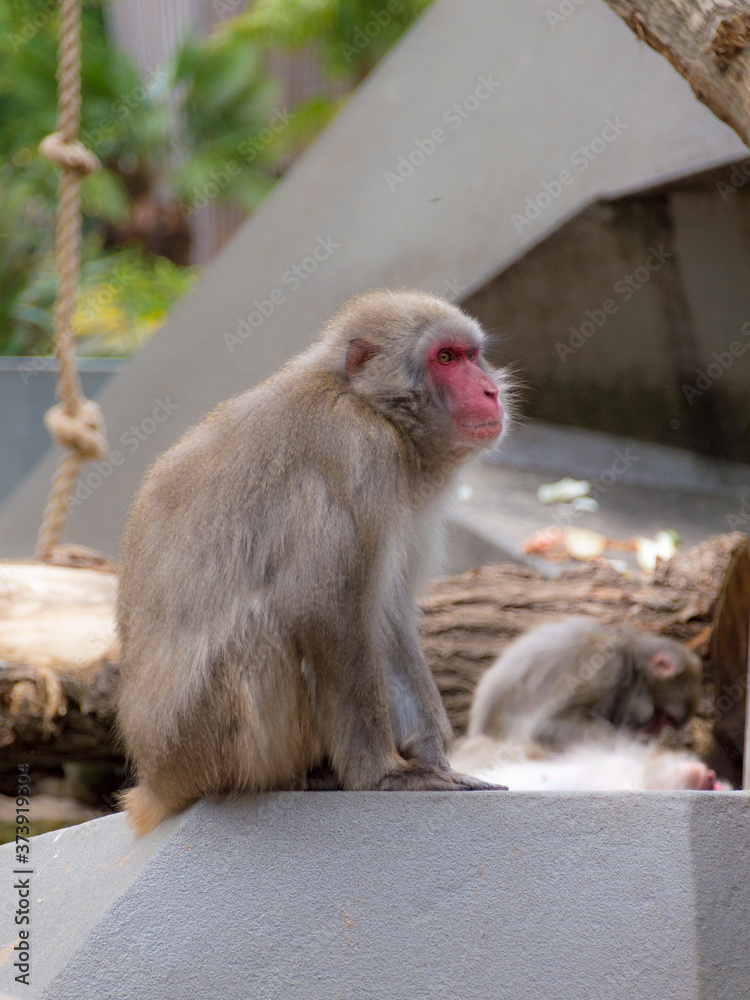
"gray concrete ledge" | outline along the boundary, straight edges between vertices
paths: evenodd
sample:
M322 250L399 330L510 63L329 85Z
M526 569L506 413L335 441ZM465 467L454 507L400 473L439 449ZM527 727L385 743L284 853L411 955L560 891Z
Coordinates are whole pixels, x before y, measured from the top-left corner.
M277 793L220 804L202 802L136 843L119 815L32 840L32 986L14 984L11 953L15 937L10 906L5 906L0 951L0 989L27 998L134 1000L298 1000L320 997L490 1000L744 1000L750 976L749 796L742 793ZM13 847L0 848L8 900L13 898Z
M498 451L488 453L485 460L514 468L549 472L553 474L596 479L612 466L613 460L623 454L628 461L619 463L622 468L617 475L618 482L635 485L732 497L746 496L750 490L750 465L703 456L683 449L600 432L585 428L538 421L528 421L517 425Z

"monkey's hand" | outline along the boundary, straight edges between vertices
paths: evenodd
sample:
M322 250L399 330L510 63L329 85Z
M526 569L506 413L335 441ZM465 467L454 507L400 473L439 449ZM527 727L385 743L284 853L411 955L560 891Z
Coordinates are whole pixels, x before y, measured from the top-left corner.
M430 790L435 791L507 790L506 786L495 785L469 775L460 774L451 770L439 770L408 761L405 766L384 776L376 785L377 790L412 791Z

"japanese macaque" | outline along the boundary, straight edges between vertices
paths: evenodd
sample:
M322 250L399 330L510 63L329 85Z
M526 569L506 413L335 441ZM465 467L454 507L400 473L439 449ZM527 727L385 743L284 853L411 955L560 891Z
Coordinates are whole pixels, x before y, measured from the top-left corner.
M492 782L507 784L511 790L720 789L730 787L717 782L715 774L693 754L662 749L643 737L656 735L665 724L683 725L696 710L701 692L702 668L700 658L677 642L624 627L609 628L586 618L570 618L534 629L512 642L478 683L471 710L467 737L456 744L450 756L452 766Z
M469 737L458 742L450 756L451 764L456 768L491 782L506 784L511 791L526 791L679 790L729 790L731 786L717 780L715 773L690 752L667 750L625 734L592 742L583 742L558 753L535 745L496 740L487 736Z
M681 727L696 711L701 694L702 666L699 656L673 640L632 630L624 626L611 628L586 618L569 618L533 629L509 645L494 665L479 679L470 714L468 736L487 735L499 740L528 741L558 751L584 741L623 731L643 735L657 735L665 724Z
M353 790L468 790L494 787L451 770L446 758L451 728L419 642L415 596L440 548L442 512L463 462L499 441L503 428L502 375L489 373L482 358L484 335L478 324L446 301L418 292L372 292L354 300L332 319L318 342L259 387L220 405L154 464L136 496L124 535L117 614L122 653L118 706L119 730L137 775L137 785L123 795L123 804L138 835L202 797L247 791L318 787L323 773L336 787Z

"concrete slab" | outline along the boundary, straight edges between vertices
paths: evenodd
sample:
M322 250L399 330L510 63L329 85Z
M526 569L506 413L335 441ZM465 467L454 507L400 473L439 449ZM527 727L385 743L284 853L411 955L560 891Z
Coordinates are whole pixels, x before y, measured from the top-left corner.
M636 536L654 537L661 530L677 531L683 547L694 546L710 536L738 530L750 533L750 466L705 458L682 450L583 429L533 422L517 427L502 452L468 470L461 480L449 530L455 541L447 550L446 573L460 572L486 562L506 559L531 565L550 577L576 564L526 556L522 543L537 531L550 526L586 528L623 541ZM597 512L572 511L569 505L546 505L537 500L538 487L566 476L588 480L592 485L590 495L600 503ZM617 557L635 567L634 554L617 553Z
M50 358L23 357L19 358L0 358L0 473L0 503L18 484L50 446L50 436L43 422L44 412L55 403L56 375L54 360ZM103 359L87 358L79 360L79 370L84 393L88 396L95 395L111 375L121 367L120 359Z
M604 493L598 493L600 508L597 512L571 511L568 505L544 505L536 499L539 485L557 480L570 471L565 467L552 475L534 470L484 464L469 470L461 485L471 493L455 503L455 516L463 529L472 533L473 544L450 550L445 572L458 572L491 561L508 559L530 565L550 576L579 563L551 561L524 555L522 548L524 541L537 531L550 526L586 528L623 541L638 536L653 538L658 531L669 530L678 532L683 549L698 544L710 536L738 530L750 533L750 510L747 499L653 486L646 487L619 482L609 486ZM609 554L635 566L634 554L618 552Z
M743 793L623 793L590 794L516 793L277 793L217 805L204 801L136 843L118 815L32 840L31 988L14 983L12 951L15 935L7 906L2 933L0 988L19 996L67 1000L98 996L110 1000L224 1000L228 997L300 1000L328 997L495 1000L623 1000L738 1000L746 996L750 970L750 860L745 849L750 828L750 797ZM12 846L0 849L11 899Z
M621 435L615 435L580 427L565 426L542 421L524 421L515 426L500 450L488 454L488 462L521 469L532 469L548 473L560 472L577 478L598 479L615 465L617 482L652 488L699 493L729 498L746 496L750 490L750 465L719 458L710 458L685 450Z
M166 325L101 395L114 460L87 470L68 532L70 538L115 554L125 509L146 465L215 402L259 381L311 340L321 321L343 298L372 286L411 285L456 297L501 270L589 203L738 159L746 152L738 137L696 101L689 87L660 56L638 44L628 29L604 4L583 4L554 31L548 22L549 0L441 0L365 82L330 127L205 272L195 291L176 307ZM31 552L54 464L49 456L5 504L0 520L0 550L9 557Z
M511 356L526 387L523 410L529 418L588 427L743 462L750 453L750 368L744 343L750 331L750 285L743 276L750 272L750 185L732 193L726 179L743 175L737 166L681 180L635 196L601 201L583 210L520 260L464 299L465 308L494 333L505 357Z

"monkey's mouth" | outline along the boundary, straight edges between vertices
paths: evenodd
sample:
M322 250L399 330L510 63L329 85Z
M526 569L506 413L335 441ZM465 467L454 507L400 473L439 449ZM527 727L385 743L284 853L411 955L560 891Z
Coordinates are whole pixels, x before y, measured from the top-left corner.
M471 437L491 438L499 436L503 429L503 424L502 420L492 420L474 424L465 422L461 425L463 430Z

